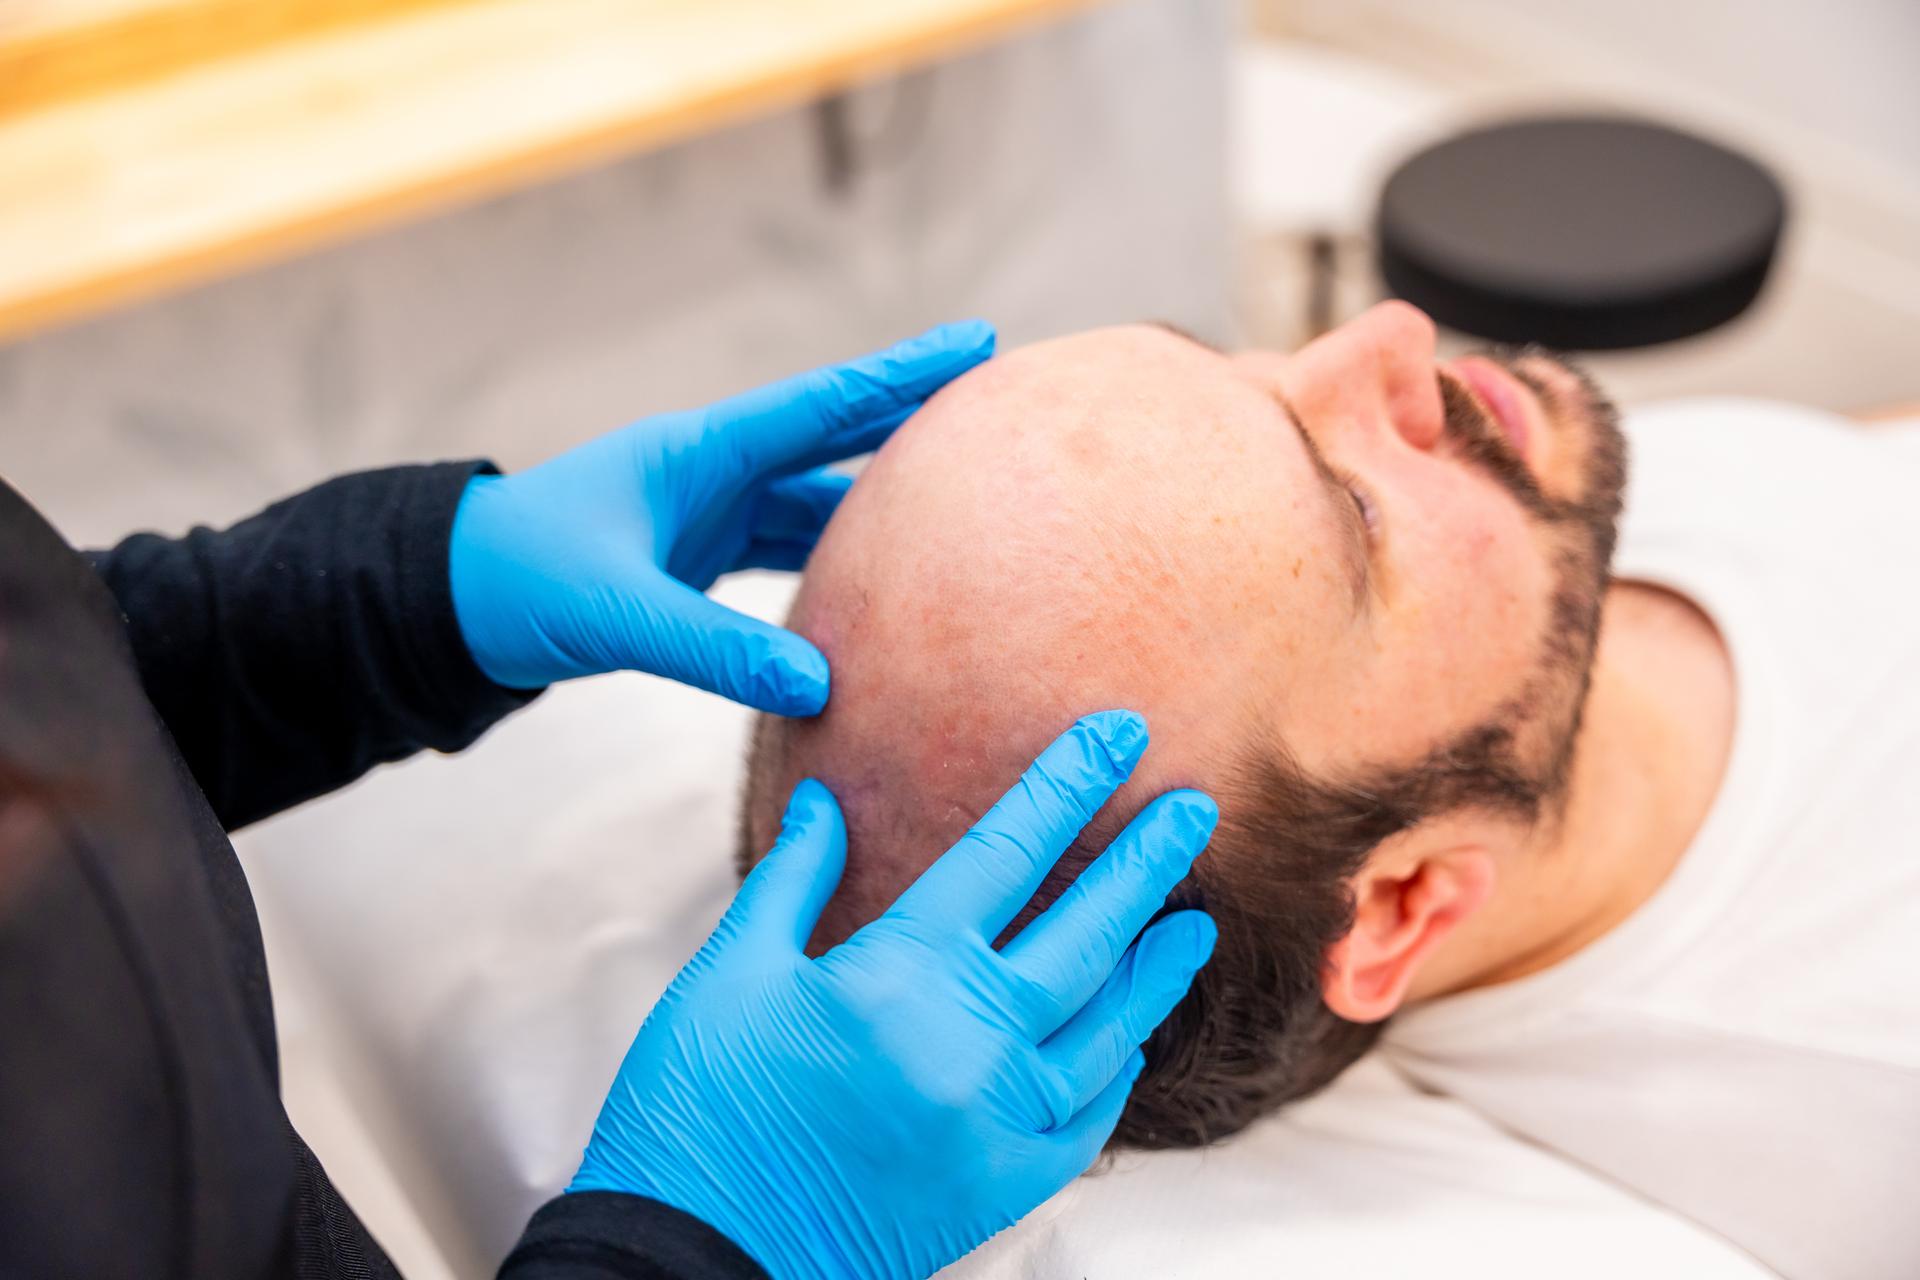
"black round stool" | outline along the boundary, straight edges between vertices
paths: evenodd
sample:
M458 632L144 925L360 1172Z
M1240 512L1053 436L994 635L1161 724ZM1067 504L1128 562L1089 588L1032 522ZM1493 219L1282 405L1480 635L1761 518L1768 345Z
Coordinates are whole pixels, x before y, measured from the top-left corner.
M1648 346L1703 333L1740 315L1760 293L1773 263L1786 216L1786 199L1777 181L1753 160L1702 139L1655 123L1619 117L1582 116L1528 119L1479 128L1431 146L1402 163L1386 182L1378 206L1376 234L1381 271L1389 289L1450 328L1502 342L1536 341L1564 349L1593 350Z

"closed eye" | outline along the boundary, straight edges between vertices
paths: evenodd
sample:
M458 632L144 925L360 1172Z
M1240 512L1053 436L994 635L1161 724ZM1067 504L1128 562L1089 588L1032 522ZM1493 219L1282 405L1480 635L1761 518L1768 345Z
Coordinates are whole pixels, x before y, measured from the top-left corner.
M1370 545L1377 544L1381 530L1380 512L1377 503L1368 489L1350 474L1335 470L1335 474L1347 491L1365 527Z
M1368 490L1349 474L1336 473L1320 450L1313 434L1304 429L1299 417L1283 396L1275 394L1274 402L1305 451L1317 477L1332 519L1342 527L1339 539L1344 552L1356 617L1365 614L1374 597L1373 562L1380 509ZM1339 501L1343 492L1348 498L1344 504Z

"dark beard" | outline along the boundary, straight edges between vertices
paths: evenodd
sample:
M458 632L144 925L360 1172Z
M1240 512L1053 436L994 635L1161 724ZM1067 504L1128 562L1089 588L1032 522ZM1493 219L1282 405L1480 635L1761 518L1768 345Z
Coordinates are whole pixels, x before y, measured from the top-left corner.
M1500 484L1553 543L1556 585L1536 667L1521 690L1490 722L1439 754L1451 763L1455 793L1475 791L1474 780L1497 807L1538 814L1542 805L1565 796L1597 643L1626 478L1626 446L1614 404L1581 369L1538 348L1493 353L1491 357L1536 394L1547 411L1551 432L1583 434L1587 454L1577 493L1567 498L1547 493L1472 395L1455 378L1439 374L1447 441L1462 460ZM1575 391L1566 395L1522 366L1528 360L1550 361L1571 376Z

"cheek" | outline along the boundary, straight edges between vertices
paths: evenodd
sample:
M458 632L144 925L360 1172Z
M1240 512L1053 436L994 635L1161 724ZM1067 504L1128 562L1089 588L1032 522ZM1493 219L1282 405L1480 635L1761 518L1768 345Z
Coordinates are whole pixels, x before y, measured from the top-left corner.
M1421 754L1449 736L1482 723L1519 690L1536 665L1541 633L1550 610L1553 582L1545 547L1517 509L1507 502L1464 501L1433 505L1420 523L1405 521L1396 530L1393 590L1376 613L1374 663L1364 696L1374 725L1383 728L1382 744L1402 755Z
M1541 540L1513 504L1459 502L1436 512L1407 554L1408 601L1417 605L1406 620L1425 631L1422 646L1457 661L1468 654L1483 654L1496 661L1530 651L1552 582Z

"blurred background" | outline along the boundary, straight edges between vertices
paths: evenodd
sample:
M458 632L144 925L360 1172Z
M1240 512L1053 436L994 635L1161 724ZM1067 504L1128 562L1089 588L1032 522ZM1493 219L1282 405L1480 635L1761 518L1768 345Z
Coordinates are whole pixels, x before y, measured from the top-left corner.
M1738 320L1687 340L1592 356L1589 366L1628 405L1682 393L1754 393L1855 413L1920 400L1920 6L1906 0L715 0L0 0L0 470L79 544L232 519L336 472L402 461L485 455L512 469L650 412L690 405L959 316L991 318L1005 346L1112 321L1161 318L1221 343L1290 348L1384 295L1372 238L1382 181L1401 159L1480 121L1561 109L1620 109L1710 137L1755 159L1785 188L1790 215L1765 291ZM473 954L448 981L482 988L511 954L479 943L448 885L420 882L381 904L301 878L299 855L354 869L457 863L467 832L396 809L388 774L241 839L267 924L295 1118L409 1275L475 1274L518 1223L477 1223L453 1172L437 1188L390 1139L342 1081L371 1069L350 1043L368 994L339 989L328 958L387 940L405 965ZM486 772L415 774L414 790L454 809L488 780L537 780L527 810L567 809L579 831L623 831L618 805L564 801L569 765L617 711L554 695L505 731ZM445 928L379 912L400 901L448 903ZM714 720L720 759L735 751L736 720ZM704 837L725 848L725 813L702 814ZM427 1059L470 1047L457 1037L416 1047Z
M1381 179L1406 153L1475 121L1568 106L1625 108L1740 148L1786 187L1792 215L1767 291L1747 316L1706 336L1594 362L1626 400L1700 390L1775 395L1844 410L1912 399L1920 289L1920 9L1906 0L1563 0L1111 0L0 0L0 467L80 540L232 516L330 472L402 459L483 454L515 467L648 411L697 402L957 315L989 316L1010 344L1118 319L1165 318L1215 340L1289 347L1382 294L1368 237Z

